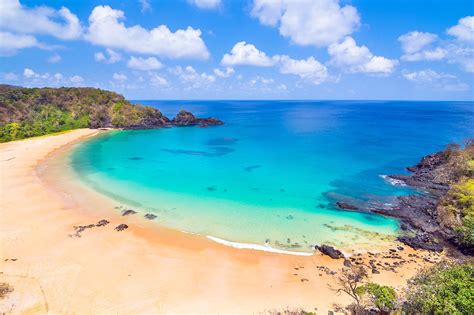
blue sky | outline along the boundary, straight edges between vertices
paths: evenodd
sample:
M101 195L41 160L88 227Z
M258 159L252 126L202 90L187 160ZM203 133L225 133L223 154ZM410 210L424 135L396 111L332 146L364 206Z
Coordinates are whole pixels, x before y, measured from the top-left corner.
M204 0L54 1L0 0L0 83L27 86L91 86L120 92L130 99L357 99L474 100L474 3L470 0L433 1L421 0L339 0Z

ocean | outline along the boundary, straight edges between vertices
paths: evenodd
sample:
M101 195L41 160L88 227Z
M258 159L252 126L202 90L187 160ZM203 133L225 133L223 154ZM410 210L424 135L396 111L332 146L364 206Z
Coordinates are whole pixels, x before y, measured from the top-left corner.
M345 249L374 248L392 240L400 233L398 220L384 216L338 209L335 205L336 201L348 202L362 209L393 204L397 196L415 192L397 182L387 180L384 175L406 173L405 167L415 164L422 156L443 149L447 143L459 143L469 137L474 137L474 102L330 101L135 101L142 104L157 107L171 119L181 109L186 109L201 117L213 116L224 121L226 125L206 128L188 127L147 130L113 131L83 142L70 152L68 160L78 179L95 190L116 200L117 205L156 215L156 223L185 232L199 234L228 245L286 252L309 253L315 244L327 244Z

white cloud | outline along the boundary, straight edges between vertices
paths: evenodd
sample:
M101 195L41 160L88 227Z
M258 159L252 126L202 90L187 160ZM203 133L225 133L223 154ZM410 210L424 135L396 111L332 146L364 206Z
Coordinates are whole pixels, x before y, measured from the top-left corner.
M75 75L71 77L70 76L69 81L72 83L78 85L83 83L84 81L84 80L81 76L77 75Z
M272 84L274 83L274 79L270 78L260 77L262 76L258 76L248 82L252 85L258 84L257 83L259 82L265 85Z
M254 0L251 13L252 16L257 17L262 24L272 26L278 26L281 35L290 38L295 43L301 45L327 46L350 34L357 29L360 23L360 18L356 8L352 6L348 5L341 7L338 0Z
M197 7L201 9L214 9L219 8L221 4L221 0L188 0L188 3Z
M233 68L231 67L226 67L225 71L224 71L220 69L216 68L215 67L213 71L216 76L224 78L230 77L235 72Z
M262 51L258 50L255 46L251 44L247 44L244 40L235 44L230 53L224 55L221 61L221 65L225 66L248 65L266 67L274 65L277 60L273 59L269 57Z
M75 39L80 37L82 30L79 20L76 15L72 14L69 9L62 7L58 10L44 6L33 8L28 8L20 4L18 0L0 1L0 29L26 34L47 34L62 39Z
M61 57L60 55L56 54L52 55L49 59L48 57L48 63L54 64L60 62L62 58Z
M285 91L287 90L287 86L284 84L280 84L277 88L278 90Z
M115 10L108 6L96 6L89 17L89 26L85 38L94 44L101 45L110 48L122 49L126 51L138 53L157 55L170 58L187 58L206 59L209 57L209 53L201 37L201 30L190 27L184 30L180 29L172 33L166 25L161 25L155 28L148 30L139 25L128 27L120 20L125 19L124 11L119 10Z
M150 79L150 83L154 86L159 87L167 86L169 85L168 81L164 78L160 76L156 75L152 75Z
M452 27L447 30L447 33L457 38L458 40L463 41L474 43L474 16L465 16L467 17L461 18L458 22L458 24Z
M412 54L418 52L425 47L430 44L437 40L438 36L435 34L423 32L415 31L411 31L411 32L401 35L398 39L402 46L402 50L407 54Z
M40 76L39 75L33 71L33 70L29 68L25 68L23 72L24 77L28 79L32 78L36 78Z
M144 58L131 56L127 63L127 67L137 70L146 71L153 70L157 70L163 67L163 65L157 58L153 57Z
M435 81L439 80L443 78L451 79L455 79L456 77L452 75L441 73L439 73L431 69L428 69L424 70L417 71L411 72L409 72L405 70L402 74L404 78L410 81L420 83L426 83Z
M192 66L188 66L184 68L180 66L176 66L175 68L170 68L169 71L173 74L179 77L181 81L191 84L190 88L191 87L195 88L212 83L216 81L216 77L214 75L210 75L204 72L202 73L197 72Z
M121 60L122 58L122 56L120 54L113 50L109 48L106 49L106 54L105 54L102 52L98 52L94 54L94 59L99 62L104 62L108 64L112 64L117 62ZM106 55L107 53L107 57Z
M420 61L424 60L431 61L444 59L447 55L448 52L444 49L440 47L437 47L431 50L424 50L414 53L409 54L405 54L401 56L401 59L405 61Z
M152 6L151 8L150 0L139 0L139 1L141 8L141 12L143 13L148 11L152 11Z
M352 37L347 37L340 43L334 43L328 47L328 52L331 57L330 63L340 67L344 69L348 72L355 73L390 74L398 63L398 61L379 56L374 56L366 46L358 46Z
M329 76L327 68L319 62L313 57L309 57L308 59L296 60L291 58L287 56L281 56L280 61L280 72L284 74L290 74L297 75L301 78L309 81L316 85L321 83L327 80Z
M7 56L16 55L17 51L25 48L38 47L39 43L37 42L36 38L30 35L18 35L7 32L0 31L0 56Z
M125 74L113 73L112 79L113 78L115 80L122 82L126 81L128 79L126 75Z

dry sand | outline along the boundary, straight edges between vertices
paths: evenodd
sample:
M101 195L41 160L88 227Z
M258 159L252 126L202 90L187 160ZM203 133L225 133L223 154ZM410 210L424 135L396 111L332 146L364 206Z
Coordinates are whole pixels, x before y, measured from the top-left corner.
M259 313L273 309L300 308L326 315L333 303L347 304L350 300L342 295L337 295L328 286L335 281L329 270L336 272L342 268L343 260L335 260L317 253L309 257L279 254L226 247L202 237L163 228L136 215L122 216L114 207L116 203L72 181L56 167L47 167L49 163L64 163L53 158L75 142L98 133L97 130L82 129L58 135L0 144L0 282L5 282L14 287L14 291L0 302L0 313L108 314L151 313L218 313L222 314ZM397 253L408 261L394 271L381 269L381 274L371 274L372 281L400 288L421 266L429 264L422 257L428 257L427 253L417 252L418 257L407 257L415 251L406 248ZM109 225L87 229L81 233L81 237L70 237L74 232L73 226L93 224L102 219L110 221ZM357 257L363 263L387 252L370 257L367 253ZM119 233L113 228L123 223L130 227ZM382 263L397 261L398 259L384 258Z

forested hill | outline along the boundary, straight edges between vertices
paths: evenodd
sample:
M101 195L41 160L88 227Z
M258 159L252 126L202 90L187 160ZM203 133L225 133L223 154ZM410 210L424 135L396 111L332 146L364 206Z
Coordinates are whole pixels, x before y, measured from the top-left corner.
M0 142L3 142L68 130L87 127L96 128L112 127L117 128L158 128L168 125L195 125L204 126L222 124L218 119L204 119L196 118L190 113L183 111L175 119L170 120L166 117L156 108L139 105L133 105L122 96L113 92L92 88L27 88L5 85L0 85ZM182 121L179 117L185 117L187 121Z

